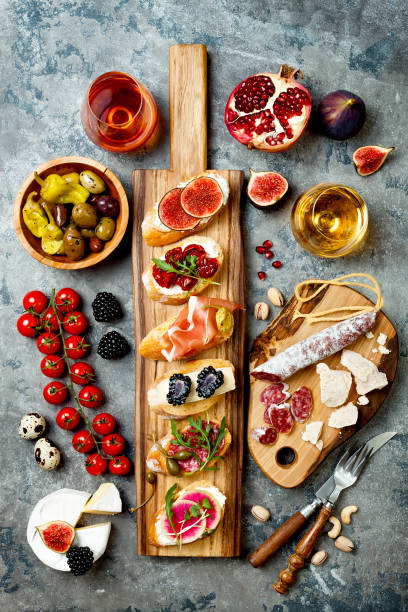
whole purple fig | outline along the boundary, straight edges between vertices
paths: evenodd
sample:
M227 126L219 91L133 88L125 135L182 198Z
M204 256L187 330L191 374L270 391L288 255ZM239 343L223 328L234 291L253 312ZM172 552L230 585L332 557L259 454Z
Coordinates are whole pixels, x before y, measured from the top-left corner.
M99 213L104 216L114 218L119 214L120 207L118 201L110 195L103 195L99 196L94 196L92 199Z
M325 96L321 101L317 111L318 119L322 132L330 138L338 140L345 140L355 135L360 130L364 123L366 113L364 101L360 97L353 93L345 90L338 90Z

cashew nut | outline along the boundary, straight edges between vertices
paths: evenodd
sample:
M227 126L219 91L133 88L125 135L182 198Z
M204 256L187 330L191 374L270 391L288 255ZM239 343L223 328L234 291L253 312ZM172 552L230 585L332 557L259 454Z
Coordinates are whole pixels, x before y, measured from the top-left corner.
M341 519L344 524L349 525L351 522L351 514L352 514L358 511L358 506L352 505L343 508L341 512Z
M338 537L342 529L341 524L338 518L334 516L330 516L328 520L329 522L333 524L332 528L327 534L330 538L334 539Z

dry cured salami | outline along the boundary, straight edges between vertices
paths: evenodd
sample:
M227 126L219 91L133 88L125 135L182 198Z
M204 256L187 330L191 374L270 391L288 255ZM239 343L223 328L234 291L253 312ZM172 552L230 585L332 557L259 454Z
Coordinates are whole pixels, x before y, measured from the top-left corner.
M296 372L321 360L345 348L371 329L374 324L376 316L376 311L370 311L350 318L328 327L313 335L291 346L254 369L250 374L257 379L279 382L285 380Z
M260 427L258 428L252 429L250 433L251 437L262 444L267 445L272 445L277 441L278 433L274 427Z
M304 423L309 417L311 413L313 406L313 400L311 392L309 388L303 386L294 391L291 402L291 412L294 419L298 422Z
M289 404L285 403L286 404L274 405L269 406L266 410L264 417L266 421L266 416L269 420L267 422L270 422L277 431L285 434L289 433L292 429L293 425L293 421L291 413ZM268 412L268 415L265 414Z
M263 390L261 394L261 400L266 406L275 405L285 402L286 400L290 398L290 394L288 391L289 386L285 383L281 382L270 385Z

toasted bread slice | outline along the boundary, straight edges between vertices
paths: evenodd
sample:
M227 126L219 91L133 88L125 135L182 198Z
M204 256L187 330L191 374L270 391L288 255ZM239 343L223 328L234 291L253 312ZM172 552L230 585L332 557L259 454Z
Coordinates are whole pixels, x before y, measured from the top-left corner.
M203 246L212 258L216 258L218 262L218 268L215 274L209 279L200 279L190 291L185 291L177 285L175 285L169 289L161 287L156 282L153 277L153 269L154 261L150 262L149 266L144 272L142 276L142 280L149 296L152 300L161 302L166 304L179 305L185 303L190 295L197 295L207 288L208 284L208 280L215 280L221 268L223 261L223 253L220 245L214 240L207 236L196 236L193 238L187 238L165 249L158 258L164 260L166 252L178 247L184 248L190 244L198 244Z
M176 541L172 542L162 543L159 540L160 535L158 531L158 525L159 525L161 516L166 512L164 504L154 515L149 528L148 536L150 543L156 546L176 545ZM176 492L173 498L173 502L185 496L186 493L199 489L210 489L209 495L212 495L211 489L216 488L221 495L223 494L210 481L201 480L203 481L197 481ZM219 521L215 529L220 525L223 519L225 511L225 496L224 498L224 502L219 505L221 511Z
M212 366L216 369L225 368L231 369L233 377L235 370L233 365L230 361L215 359L204 359L187 362L172 368L166 372L166 374L156 379L148 394L148 400L150 408L157 414L165 418L178 420L209 410L219 399L226 391L222 390L225 385L222 385L211 397L195 401L185 402L184 404L175 406L166 402L160 402L157 397L154 397L156 389L161 382L169 379L172 374L180 373L186 375L203 370L205 367ZM191 390L193 392L194 383ZM227 390L233 390L234 387Z
M166 467L166 458L158 448L158 444L166 452L169 450L171 440L175 437L171 432L153 444L146 458L146 464L148 469L154 472L165 474L170 474ZM232 438L228 429L226 429L224 439L224 445L217 457L210 461L207 465L209 468L215 464L219 458L226 454L231 444ZM188 477L197 474L197 471L191 472L187 472L181 469L178 476L183 477ZM186 425L180 432L182 434L190 428L190 425ZM212 419L210 419L214 422L220 423Z
M194 228L187 230L176 230L168 228L162 223L158 215L158 208L160 201L156 202L147 212L142 223L142 235L148 245L155 246L167 245L197 233L205 228L226 205L229 197L229 188L228 183L224 177L215 172L205 172L190 178L186 181L174 187L183 187L194 179L207 176L216 180L220 187L223 193L223 203L221 209L215 214L205 218L199 219L199 223Z

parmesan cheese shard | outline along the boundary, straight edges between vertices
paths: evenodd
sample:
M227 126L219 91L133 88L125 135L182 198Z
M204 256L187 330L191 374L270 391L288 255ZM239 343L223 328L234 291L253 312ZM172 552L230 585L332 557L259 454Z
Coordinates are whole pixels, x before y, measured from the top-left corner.
M112 483L102 483L100 486L87 503L83 509L83 513L100 514L116 514L122 512L122 503L119 492L115 485Z
M352 382L352 377L350 373L344 370L332 370L324 363L319 363L316 367L316 372L320 377L321 399L322 403L331 408L341 406L346 402Z
M323 425L323 421L316 421L307 424L303 433L302 434L302 439L307 442L309 442L314 445L320 450L321 450L319 442L323 441L319 440Z
M343 350L341 358L341 364L353 373L355 380L356 388L358 395L365 395L369 392L375 389L381 389L387 385L388 383L387 377L385 373L379 371L375 364L371 361L363 357L357 352L349 350Z
M381 354L389 354L391 351L384 346L381 345L380 344L378 349Z
M384 346L387 339L387 335L383 333L380 333L377 339L377 343L380 345Z
M358 397L357 402L358 405L365 405L369 404L369 399L364 395Z
M370 331L368 331L365 335L366 338L368 339L372 339L374 338L374 334Z
M358 410L356 406L351 402L350 402L344 406L333 411L329 417L328 426L339 429L349 426L353 425L357 422L358 416Z

